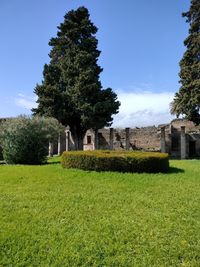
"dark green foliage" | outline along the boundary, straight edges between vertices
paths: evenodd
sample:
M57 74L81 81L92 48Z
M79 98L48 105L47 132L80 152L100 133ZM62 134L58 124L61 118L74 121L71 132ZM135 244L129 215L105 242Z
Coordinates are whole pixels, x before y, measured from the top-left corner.
M0 148L0 160L3 160L3 151L1 145Z
M73 152L63 152L62 159L61 163L64 168L77 168L85 170L104 171L132 172L145 172L150 173L163 172L167 172L169 169L169 165L168 154L147 152L130 152L122 151L124 152L114 151L77 151Z
M44 78L41 85L36 85L35 92L38 97L38 107L33 110L34 114L45 115L57 118L63 125L69 125L74 138L77 143L77 147L82 148L81 141L86 130L90 128L96 129L111 125L112 121L112 115L117 113L120 104L117 100L117 95L113 92L111 88L103 89L99 77L102 69L97 63L100 52L97 48L98 42L95 36L97 29L90 20L88 9L81 7L67 13L64 17L64 21L58 28L57 37L51 39L49 44L52 48L50 54L50 63L45 65L43 74Z
M24 116L19 116L21 117L6 120L1 126L0 138L3 149L3 156L7 163L24 164L40 164L45 162L47 158L48 152L48 141L58 137L59 132L62 128L56 120L51 118L45 118L47 119L37 117L31 118Z
M185 115L187 119L191 120L197 124L200 124L200 116L199 112L200 106L200 0L191 0L191 6L189 12L183 13L183 17L186 17L186 21L189 23L190 27L189 31L189 35L183 44L186 46L186 51L180 63L180 80L181 86L179 92L175 96L174 100L172 104L171 111L172 113L177 115L177 116L181 115Z

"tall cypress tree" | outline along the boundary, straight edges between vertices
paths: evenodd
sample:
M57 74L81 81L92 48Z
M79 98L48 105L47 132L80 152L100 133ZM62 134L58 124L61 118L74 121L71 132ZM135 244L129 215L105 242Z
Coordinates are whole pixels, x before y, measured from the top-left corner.
M57 37L51 39L49 43L52 48L50 54L50 63L45 65L43 73L44 78L41 85L36 85L35 92L38 97L38 107L32 110L34 114L52 116L58 119L63 125L69 125L77 145L76 149L82 149L82 143L83 137L87 129L91 128L96 129L111 125L112 121L112 115L117 113L120 105L119 101L117 101L117 95L113 92L111 88L103 89L99 77L102 69L97 63L100 52L97 48L98 42L95 36L97 29L95 25L90 20L88 11L84 6L67 13L64 17L64 21L58 28Z
M184 42L184 44L186 47L186 51L180 63L180 74L179 72L181 86L179 92L175 94L174 100L172 103L171 110L172 114L181 115L185 115L186 118L192 121L197 124L200 124L200 0L191 0L190 10L187 12L181 15L186 18L186 22L190 24L189 35Z

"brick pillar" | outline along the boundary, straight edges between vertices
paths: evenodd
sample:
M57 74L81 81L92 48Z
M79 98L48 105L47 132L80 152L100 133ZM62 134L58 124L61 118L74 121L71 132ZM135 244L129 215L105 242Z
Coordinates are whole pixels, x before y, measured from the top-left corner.
M114 134L114 129L112 128L110 128L109 140L110 144L110 150L113 150L113 146Z
M53 143L49 142L49 155L47 156L52 157L53 155Z
M166 153L166 148L165 133L165 127L161 127L161 151L162 153Z
M125 149L128 150L129 150L130 146L130 128L125 128Z
M94 133L94 150L97 150L98 148L98 130L95 130Z
M61 155L61 137L59 133L58 140L58 155Z
M185 126L181 126L181 159L186 159L186 137L185 130Z

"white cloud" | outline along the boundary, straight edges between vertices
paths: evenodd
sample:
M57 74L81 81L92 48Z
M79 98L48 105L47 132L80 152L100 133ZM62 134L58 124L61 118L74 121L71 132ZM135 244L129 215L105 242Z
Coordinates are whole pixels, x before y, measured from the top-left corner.
M20 93L19 95L18 93L18 98L15 99L15 101L16 105L25 109L30 110L33 108L36 108L37 106L37 102L36 104L37 97L32 97L26 96Z
M174 93L170 92L163 92L161 93L145 91L131 92L126 92L119 90L117 94L118 94L118 98L121 103L120 109L118 114L114 116L113 127L132 127L139 126L137 127L145 126L156 125L170 122L174 117L170 114L170 110L169 106L174 97Z

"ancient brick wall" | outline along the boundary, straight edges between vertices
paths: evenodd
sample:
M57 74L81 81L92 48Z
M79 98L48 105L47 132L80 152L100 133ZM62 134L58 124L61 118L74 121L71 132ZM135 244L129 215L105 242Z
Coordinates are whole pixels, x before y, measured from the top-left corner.
M154 127L146 127L129 129L130 149L136 149L155 150L160 150L160 128L158 127L152 126ZM113 149L118 150L120 150L125 149L126 145L126 134L125 129L121 129L119 128L117 129L113 129ZM110 129L100 129L98 132L99 144L99 148L102 149L109 149L110 147Z
M160 130L158 127L152 126L154 127L146 127L130 129L130 141L131 145L137 148L141 148L147 150L160 150Z

